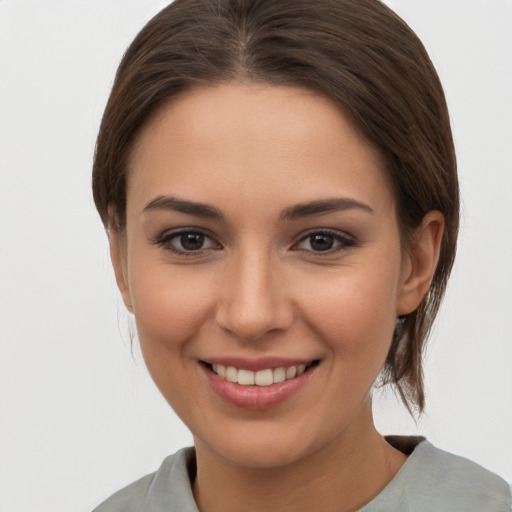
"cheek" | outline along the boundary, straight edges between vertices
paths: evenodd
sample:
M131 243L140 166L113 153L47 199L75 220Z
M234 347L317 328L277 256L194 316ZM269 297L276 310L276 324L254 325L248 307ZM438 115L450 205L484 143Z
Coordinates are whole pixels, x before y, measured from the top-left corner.
M308 286L311 293L304 296L301 308L304 317L311 326L330 346L337 356L352 360L356 367L360 358L362 367L372 359L383 362L391 342L396 320L396 298L398 274L389 269L383 269L378 265L363 268L342 270L336 278L331 278L324 281L317 279Z
M179 349L181 344L195 335L203 325L211 309L211 283L196 269L188 268L174 269L164 264L154 264L141 267L134 266L133 278L130 286L134 297L134 309L141 346L143 350L154 349L163 349L168 350Z
M385 362L391 344L395 323L394 309L388 305L392 300L389 293L390 289L375 282L370 286L365 286L363 282L353 279L343 281L342 286L327 288L315 300L312 296L306 306L309 312L308 320L314 336L319 337L331 356L326 358L326 364L332 391L320 400L325 408L332 408L333 401L337 404L338 410L350 416L358 409L377 379Z
M167 265L153 264L145 267L148 271L141 270L141 266L133 276L131 286L135 298L134 311L141 350L148 370L157 386L170 405L186 424L192 423L194 413L189 404L198 402L192 387L182 385L197 371L193 352L195 344L191 343L208 324L211 308L211 294L204 277L189 269L172 269Z

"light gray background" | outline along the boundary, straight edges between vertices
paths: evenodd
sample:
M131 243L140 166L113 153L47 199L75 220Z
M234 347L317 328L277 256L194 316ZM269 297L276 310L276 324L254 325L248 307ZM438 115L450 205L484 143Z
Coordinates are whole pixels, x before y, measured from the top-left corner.
M132 359L128 331L129 321L116 291L108 257L106 238L93 207L89 188L91 160L96 132L117 63L129 42L148 19L167 3L155 0L0 0L0 511L5 512L85 512L119 487L156 468L164 456L192 440L151 383L136 348ZM442 78L450 105L459 160L464 209L459 254L448 295L430 345L427 364L428 412L417 426L391 396L376 402L377 423L384 433L422 433L441 448L466 456L512 480L512 331L512 153L512 0L391 0L387 1L421 36Z

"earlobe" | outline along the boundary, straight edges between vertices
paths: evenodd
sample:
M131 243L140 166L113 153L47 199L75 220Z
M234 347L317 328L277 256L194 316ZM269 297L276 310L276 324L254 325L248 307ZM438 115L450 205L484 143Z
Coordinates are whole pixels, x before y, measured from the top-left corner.
M126 252L126 242L118 226L115 222L109 222L108 231L111 261L113 266L117 285L119 289L125 305L128 310L133 313L133 309L127 277Z
M404 259L403 271L397 304L397 316L406 315L416 310L429 290L435 273L440 254L441 245L444 229L444 215L438 211L431 211L426 214L417 230L412 243Z

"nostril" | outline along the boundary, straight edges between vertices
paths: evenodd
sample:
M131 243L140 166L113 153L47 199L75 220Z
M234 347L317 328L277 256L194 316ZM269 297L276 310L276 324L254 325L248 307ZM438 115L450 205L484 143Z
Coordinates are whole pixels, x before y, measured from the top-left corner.
M294 316L291 304L288 303L286 299L267 297L266 301L257 299L251 300L233 300L229 303L220 304L216 313L216 322L221 328L234 334L240 339L248 342L257 341L272 333L276 333L286 330L292 325Z
M232 308L234 310L220 312L217 316L217 322L223 329L233 333L242 340L249 341L256 341L273 332L277 332L286 329L289 323L284 317L279 315L275 309L268 308L263 310L247 309L240 311L240 306Z

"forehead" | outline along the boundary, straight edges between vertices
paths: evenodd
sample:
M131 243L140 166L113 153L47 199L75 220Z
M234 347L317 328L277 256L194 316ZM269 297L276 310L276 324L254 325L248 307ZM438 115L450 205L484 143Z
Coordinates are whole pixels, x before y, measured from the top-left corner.
M292 87L234 83L190 90L168 103L158 111L141 132L129 162L128 203L136 201L139 207L156 195L194 196L193 200L213 202L232 199L232 195L252 201L261 195L272 195L276 201L288 198L290 202L303 202L319 196L332 196L334 191L387 208L392 201L391 192L378 154L360 134L331 100L307 90Z

